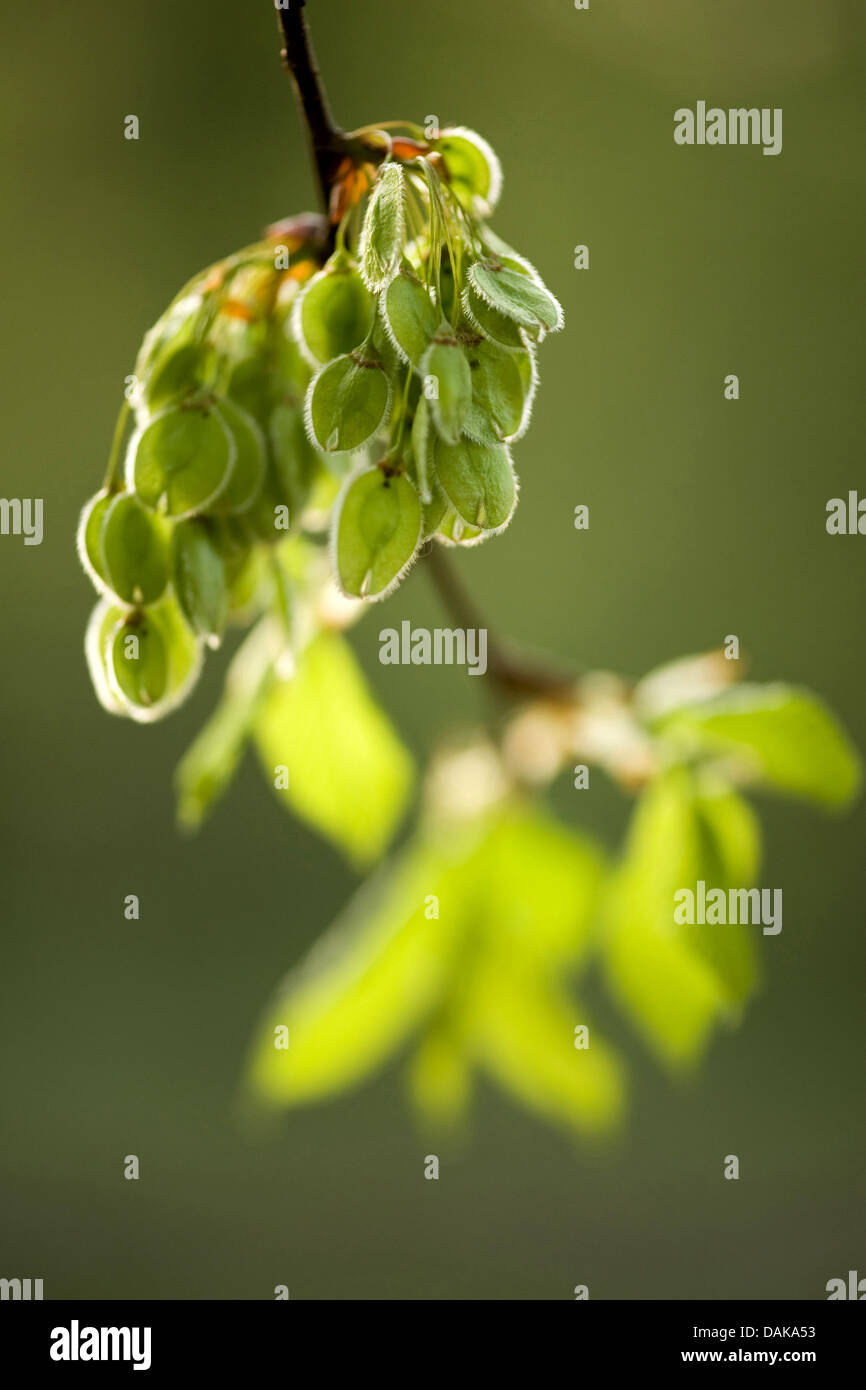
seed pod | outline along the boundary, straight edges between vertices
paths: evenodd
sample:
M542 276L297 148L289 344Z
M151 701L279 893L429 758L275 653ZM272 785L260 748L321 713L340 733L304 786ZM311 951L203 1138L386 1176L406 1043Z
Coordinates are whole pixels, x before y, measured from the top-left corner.
M507 266L498 260L474 261L469 270L469 281L482 300L518 324L528 329L554 331L562 327L563 319L561 307L547 288L529 275Z
M168 664L165 643L158 626L148 619L144 613L138 612L116 625L109 640L108 657L109 680L119 700L130 707L148 711L162 700L166 692L168 677Z
M200 405L195 407L174 407L159 415L131 438L126 466L127 484L147 507L163 510L169 517L180 518L205 510L214 503L228 485L238 450L226 424L217 412Z
M109 639L118 626L126 618L124 609L111 600L103 597L96 605L88 622L85 637L85 654L90 677L99 702L106 711L115 715L126 715L129 711L124 703L115 693L109 680L108 659L108 649Z
M100 666L105 673L111 704L106 707L126 714L140 724L155 722L182 703L194 685L201 668L201 644L186 625L173 595L169 594L145 614L133 615L128 631L127 616L122 614L111 624L110 617L118 611L105 601L97 607L88 630L88 660L97 693L103 700ZM124 636L141 635L144 630L147 642L139 643L137 665L133 647L126 648L115 642L122 631ZM100 661L92 660L94 647L101 639L104 643ZM161 677L162 666L160 650L164 658L164 681Z
M338 251L321 271L313 277L296 302L292 323L295 335L309 361L317 367L349 353L365 340L371 328L375 312L375 300L346 252Z
M360 242L359 257L361 275L369 290L376 294L389 283L399 269L404 233L404 176L400 164L390 163L382 167L367 206Z
M358 448L372 438L384 421L390 404L390 382L377 356L367 347L354 353L338 358L320 371L311 383L307 396L307 427L311 441L327 452L348 452Z
M185 295L162 316L145 337L136 364L135 375L139 384L139 407L143 406L152 412L210 385L216 366L216 354L210 345L197 341L196 332L203 301L202 293L194 292Z
M107 489L102 489L82 508L77 535L77 546L79 557L84 568L97 590L102 593L108 593L108 587L100 545L101 528L107 511L117 494L112 493Z
M416 276L405 259L400 270L386 289L380 303L381 314L390 339L403 360L417 369L423 355L429 346L439 322L439 312L427 287Z
M444 158L450 188L464 207L477 215L486 215L494 209L500 197L502 186L502 172L498 158L486 140L476 132L462 127L453 127L443 131L433 144L435 149Z
M421 361L421 373L425 383L425 391L436 428L443 439L456 444L460 437L464 422L472 402L472 380L468 362L462 346L444 320ZM431 380L436 382L435 394L429 395L426 390L426 383Z
M355 475L349 481L335 509L332 536L335 565L340 586L347 595L373 599L383 597L396 585L411 563L420 542L422 527L422 509L416 490L405 474L389 474L385 469L374 467Z
M128 605L145 606L155 603L164 593L169 577L168 549L164 523L143 507L133 495L124 493L114 496L105 512L99 536L99 549L106 583L113 594Z
M214 412L227 427L235 449L235 462L228 482L211 508L220 515L247 511L261 491L266 465L266 444L264 434L254 417L232 400L223 398Z
M186 620L193 632L207 639L211 645L218 645L224 630L228 612L228 597L225 565L209 524L201 519L191 519L177 523L172 536L172 577L177 601Z
M412 424L411 437L412 452L415 463L419 491L422 502L426 506L431 502L432 496L430 482L432 437L431 432L429 407L426 398L422 396L418 401Z
M448 500L464 523L488 534L494 534L504 529L510 520L516 504L517 485L508 450L504 445L484 446L464 437L456 446L439 438L434 443L433 454L437 478Z
M464 342L472 380L472 402L464 423L465 433L475 441L485 444L514 440L524 433L529 421L536 382L536 375L533 358L527 350L521 353L501 349L482 338Z
M319 464L319 456L306 435L302 411L293 405L279 404L270 416L268 434L276 478L279 484L280 495L289 507L292 521L301 513L309 495Z
M495 309L479 296L471 285L467 285L463 293L461 302L464 313L472 325L476 327L486 338L500 347L522 351L526 348L526 331L511 319Z

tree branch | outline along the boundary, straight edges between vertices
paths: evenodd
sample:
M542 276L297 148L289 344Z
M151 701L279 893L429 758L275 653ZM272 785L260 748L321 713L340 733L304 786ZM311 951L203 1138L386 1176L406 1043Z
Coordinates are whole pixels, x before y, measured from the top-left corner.
M442 547L433 542L426 558L427 570L445 607L462 628L484 629L487 633L487 675L507 694L519 697L529 696L573 703L576 697L576 677L545 663L537 662L502 641L492 632L475 602L464 588Z
M345 156L351 143L333 120L319 72L304 12L305 0L287 0L287 8L277 8L278 22L284 42L282 54L284 64L292 79L294 89L306 127L323 206L328 211L336 168Z

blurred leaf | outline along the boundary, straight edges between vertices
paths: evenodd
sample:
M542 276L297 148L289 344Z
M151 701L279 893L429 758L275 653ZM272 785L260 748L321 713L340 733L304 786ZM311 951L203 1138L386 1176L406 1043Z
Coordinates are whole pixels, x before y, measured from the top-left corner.
M434 1026L430 1029L413 1056L409 1071L410 1094L415 1106L430 1123L453 1124L464 1114L471 1096L472 1070L463 1045L463 1039L446 1028Z
M441 890L442 864L435 850L423 845L409 853L396 870L384 870L358 893L343 918L315 947L305 967L289 979L281 996L269 1009L254 1049L250 1077L252 1087L263 1099L280 1105L320 1099L357 1083L385 1060L432 1010L441 997L447 975L453 933L447 922L425 916L426 896ZM282 1026L289 1029L289 1048L274 1047L274 1029Z
M346 642L334 633L322 633L303 651L294 677L275 685L264 699L255 721L255 738L266 775L273 786L276 766L288 768L288 787L277 791L289 808L335 842L358 864L374 860L384 851L402 815L413 779L412 760L370 691Z
M747 805L727 790L710 793L698 789L690 772L679 767L658 777L644 794L634 814L622 863L611 890L604 950L606 972L612 991L654 1048L669 1062L679 1064L695 1059L703 1049L713 1024L722 1016L734 1017L756 981L754 926L739 924L682 926L674 922L674 894L703 880L709 888L748 887L753 883L758 861L757 825Z
M574 1047L574 1026L587 1021L583 1012L554 987L542 988L537 980L502 960L486 963L479 971L471 1018L470 1044L475 1056L498 1081L528 1106L547 1118L584 1131L608 1128L622 1112L625 1082L617 1058L591 1028L588 1048L579 1050Z
M834 715L810 692L780 684L762 686L742 684L714 698L680 710L661 725L664 732L674 735L687 746L703 751L744 754L746 764L762 781L779 790L830 807L843 807L852 801L861 787L861 766L858 753Z

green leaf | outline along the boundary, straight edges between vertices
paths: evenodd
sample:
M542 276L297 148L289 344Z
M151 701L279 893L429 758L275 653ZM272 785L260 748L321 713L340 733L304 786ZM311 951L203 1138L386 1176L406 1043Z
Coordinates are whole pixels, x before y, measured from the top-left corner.
M253 628L233 658L226 678L224 694L215 711L184 755L175 772L178 822L185 830L197 830L231 783L251 734L255 715L269 683L274 661L282 646L282 635L277 639L272 618L265 617Z
M533 359L528 351L519 353L502 349L481 338L466 344L466 354L471 374L472 401L462 426L466 434L478 442L490 445L519 438L528 426L536 380Z
M526 1105L552 1121L579 1131L595 1132L609 1128L622 1114L625 1089L622 1069L617 1057L591 1027L588 1049L575 1049L574 1027L587 1023L586 1014L552 985L544 986L503 960L483 965L479 972L469 1026L469 1040L474 1056L500 1083Z
M390 383L377 357L368 348L337 359L322 369L310 385L307 398L307 422L311 440L326 452L349 452L359 448L373 437L385 420L390 401Z
M436 392L431 395L425 391L436 427L441 437L455 446L459 441L465 420L472 402L472 379L468 362L462 346L447 324L443 322L421 361L420 370L426 382L436 382Z
M444 159L448 174L448 185L465 208L470 212L487 214L495 208L501 194L502 176L500 162L488 142L476 132L462 127L454 127L443 131L433 146Z
M504 445L486 446L464 438L455 446L440 438L435 441L433 452L436 474L446 497L464 523L491 535L507 527L515 508L517 499L517 485L508 450Z
M470 283L478 296L494 309L525 328L555 331L562 327L562 310L553 295L538 281L529 275L504 265L501 261L490 260L473 262L469 270Z
M382 167L368 203L363 225L359 251L360 273L369 290L376 293L382 290L396 274L400 265L404 233L404 180L401 165L389 163Z
M757 978L755 935L761 928L751 925L676 924L674 894L687 887L694 892L700 879L710 888L751 887L758 868L758 831L748 806L728 790L698 786L688 769L676 768L656 778L643 795L633 815L623 861L611 888L604 942L605 969L612 992L657 1053L672 1066L696 1060L705 1046L712 1028L720 1018L736 1019Z
M207 510L229 483L237 449L219 412L202 407L190 408L177 407L163 412L132 437L127 460L127 484L147 507L163 509L170 517L178 518Z
M683 708L662 723L661 729L682 746L699 752L734 755L745 773L775 789L834 809L848 806L857 795L861 785L861 758L840 724L817 697L805 690L780 684L764 686L742 684L714 698Z
M322 365L351 352L366 340L372 326L376 307L375 298L366 287L347 253L338 251L321 271L313 277L297 301L294 323L296 335L314 364Z
M399 273L392 279L380 301L381 313L390 338L404 361L418 369L422 357L427 350L440 321L439 311L428 289L414 274L407 262L404 262Z
M293 405L281 404L276 407L270 417L269 436L275 473L281 496L289 507L292 520L296 520L306 504L318 469L319 457L306 435L302 411Z
M449 935L440 922L425 917L425 896L438 886L440 865L423 847L410 853L395 869L384 872L362 889L341 919L312 952L305 966L288 980L280 996L268 1010L254 1046L249 1078L253 1091L270 1104L293 1104L321 1099L357 1084L382 1063L430 1012L441 996L449 965ZM274 1047L276 1028L288 1028L288 1048Z
M336 570L340 586L347 595L372 599L384 597L399 581L414 557L421 539L422 523L421 503L412 482L403 474L390 474L375 466L351 478L334 513L333 523Z
M216 643L221 638L228 617L228 592L225 568L218 544L214 540L211 527L200 518L180 522L175 526L172 539L172 576L176 596L182 612L192 631Z
M383 852L401 818L413 777L411 758L369 690L348 645L334 633L322 633L301 655L294 678L276 685L264 701L255 726L256 743L267 776L273 784L275 767L288 768L288 788L277 793L289 808L335 842L354 862L371 862Z
M162 522L143 508L135 498L127 493L115 496L104 511L98 542L106 584L127 605L148 605L157 601L165 591L169 575L168 546Z
M494 821L475 861L474 872L485 881L480 911L488 938L488 950L520 968L557 973L580 962L587 952L600 903L600 896L605 877L605 859L598 847L540 811L503 811Z

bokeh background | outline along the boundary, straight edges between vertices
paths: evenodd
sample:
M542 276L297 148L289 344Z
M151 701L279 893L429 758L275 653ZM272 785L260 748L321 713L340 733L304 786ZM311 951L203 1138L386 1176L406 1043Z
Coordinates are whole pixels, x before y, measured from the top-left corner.
M864 1266L862 1051L866 807L841 820L767 800L765 883L784 887L785 931L764 943L766 985L738 1033L719 1035L699 1076L672 1084L600 998L593 1012L633 1062L629 1126L617 1145L577 1147L485 1087L461 1146L420 1133L404 1102L399 1065L342 1101L294 1113L264 1140L244 1135L231 1108L249 1035L275 983L329 922L356 882L331 849L284 815L251 762L200 837L186 840L173 827L172 766L216 699L224 658L213 660L194 701L164 725L148 730L111 720L99 710L85 672L81 639L93 596L73 554L77 510L102 477L115 411L141 335L189 275L315 198L268 0L153 0L135 7L81 0L73 7L20 7L6 16L0 86L5 205L1 228L5 330L0 345L4 495L45 498L45 543L0 538L3 973L0 1275L44 1277L46 1297L270 1298L280 1282L298 1299L561 1299L586 1282L592 1298L823 1298L827 1279ZM337 114L345 125L430 115L480 128L502 156L507 181L496 229L531 256L566 307L567 332L547 344L533 430L516 452L523 499L507 536L462 558L462 571L501 629L580 664L632 673L739 633L758 679L789 678L820 690L865 749L863 625L866 540L825 535L826 499L862 486L862 224L866 11L859 0L594 0L586 13L564 0L441 0L437 5L309 0L317 47ZM374 620L352 639L409 744L422 754L455 720L479 717L480 684L452 671L380 668ZM784 150L677 148L672 140L674 108L707 103L784 108ZM629 806L596 775L590 793L558 792L560 809L616 844ZM440 610L421 566L388 605L388 618L435 625ZM123 896L141 895L141 922L124 922ZM141 1156L141 1181L122 1180L124 1154ZM574 244L589 243L591 270L572 270ZM576 503L590 503L591 531L573 531ZM722 400L726 373L740 374L741 401ZM722 1180L726 1153L741 1156L740 1182ZM426 1152L442 1160L440 1182L422 1180ZM126 114L140 116L140 142L122 139Z

